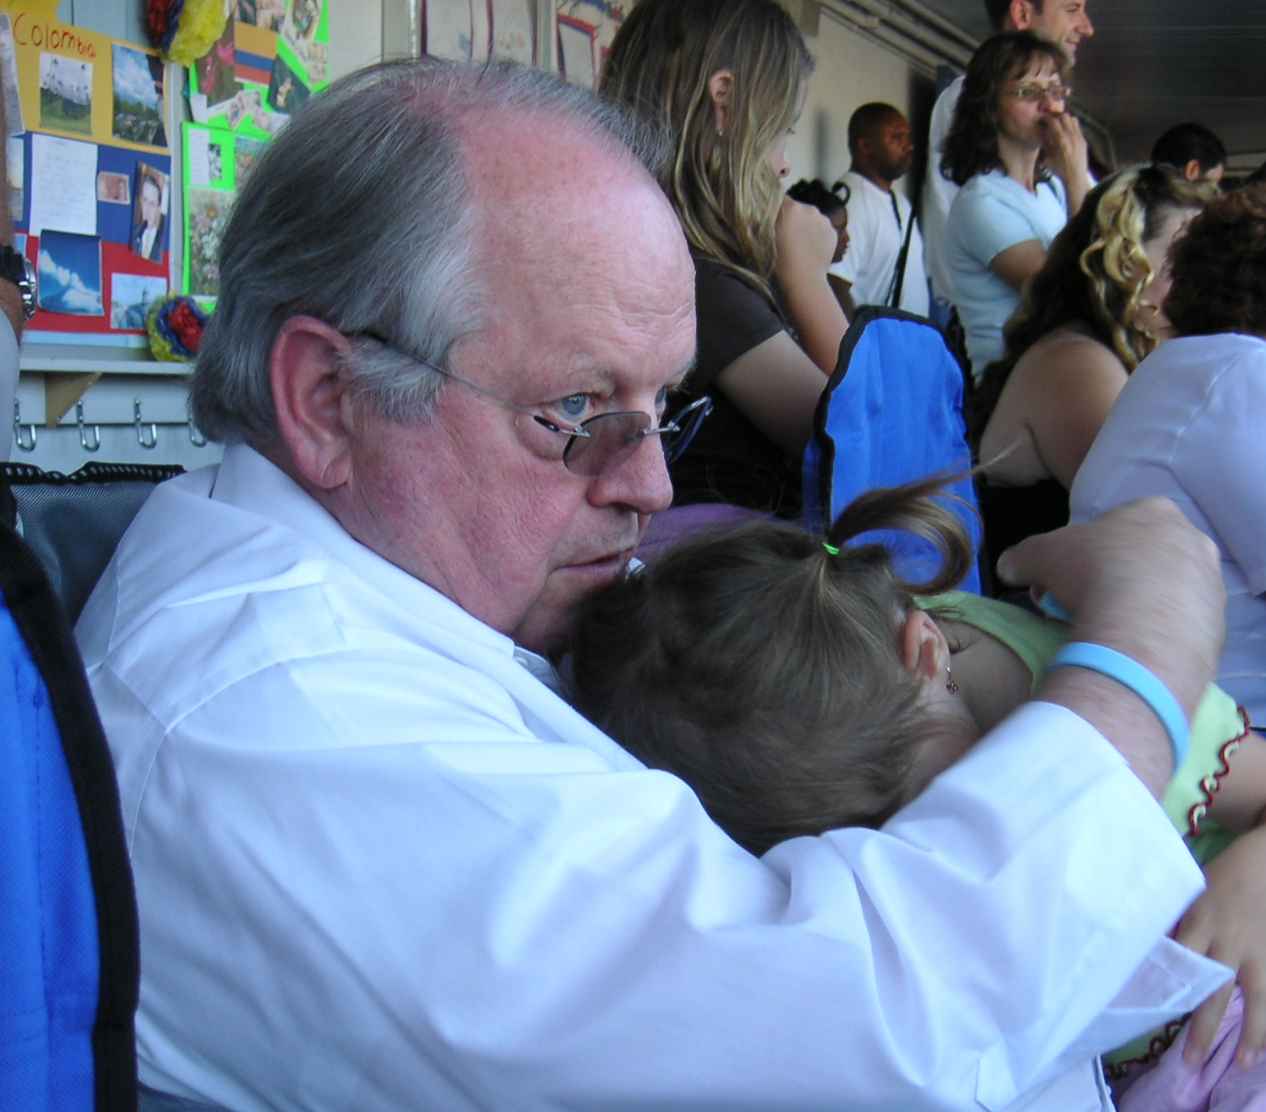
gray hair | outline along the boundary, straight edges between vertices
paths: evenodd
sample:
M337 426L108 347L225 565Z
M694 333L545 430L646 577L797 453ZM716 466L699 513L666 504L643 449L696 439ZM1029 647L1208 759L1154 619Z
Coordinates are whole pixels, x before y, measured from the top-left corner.
M352 73L309 101L265 152L238 197L219 249L220 293L198 356L191 387L192 418L208 437L267 446L278 434L269 378L269 354L286 319L303 313L321 319L353 340L345 365L359 393L387 419L404 422L427 419L444 378L425 364L443 368L455 342L482 327L483 287L474 265L474 223L462 144L478 141L477 128L462 129L465 116L490 110L549 114L614 152L623 152L656 176L671 146L655 125L541 71L504 63L475 67L429 59L383 63Z

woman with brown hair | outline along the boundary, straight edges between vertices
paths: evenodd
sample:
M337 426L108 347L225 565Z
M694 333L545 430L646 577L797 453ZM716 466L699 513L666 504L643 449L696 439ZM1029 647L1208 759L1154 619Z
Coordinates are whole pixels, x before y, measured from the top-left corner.
M780 180L788 170L784 147L799 112L813 64L802 36L787 12L772 0L641 0L620 28L603 72L603 94L645 113L671 130L675 151L660 181L680 220L696 264L698 357L685 392L714 397L714 413L672 471L677 503L723 501L795 518L800 510L800 457L826 377L834 370L847 320L828 283L826 272L838 244L837 234L821 212L783 197Z
M978 379L987 365L1002 355L1002 327L1017 305L1023 283L1041 268L1050 241L1078 209L1090 186L1086 144L1076 119L1067 112L1066 59L1059 46L1026 31L1001 33L983 42L971 59L944 148L940 172L961 187L947 219L943 250L953 289L951 294L963 325L973 375Z

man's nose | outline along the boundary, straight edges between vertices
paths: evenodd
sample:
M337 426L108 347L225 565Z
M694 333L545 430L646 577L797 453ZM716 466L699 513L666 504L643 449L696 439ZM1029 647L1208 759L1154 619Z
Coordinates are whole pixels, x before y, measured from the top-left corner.
M671 504L673 492L662 445L659 436L648 436L640 439L634 450L595 479L591 487L590 500L598 505L623 504L641 514L651 514L665 509Z

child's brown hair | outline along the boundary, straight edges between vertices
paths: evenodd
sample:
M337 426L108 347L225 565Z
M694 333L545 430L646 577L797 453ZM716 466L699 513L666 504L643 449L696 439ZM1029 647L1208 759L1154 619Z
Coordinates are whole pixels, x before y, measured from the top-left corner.
M920 682L904 667L898 643L898 627L915 594L939 593L960 581L973 560L970 541L958 518L934 499L947 477L939 476L906 486L867 493L848 506L833 525L825 542L790 524L767 521L681 543L645 570L601 591L582 605L572 648L576 707L650 767L672 771L690 784L713 819L741 844L757 855L786 838L849 825L879 826L908 799L911 768L920 742L937 728L920 702ZM883 546L848 542L879 529L905 529L930 539L944 556L938 575L924 584L905 583L896 576Z

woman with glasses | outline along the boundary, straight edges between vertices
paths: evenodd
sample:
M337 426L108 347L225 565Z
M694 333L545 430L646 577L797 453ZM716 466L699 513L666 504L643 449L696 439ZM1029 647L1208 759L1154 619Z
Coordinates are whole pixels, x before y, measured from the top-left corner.
M1173 333L1161 307L1171 284L1166 257L1175 237L1217 190L1209 183L1186 181L1174 168L1142 164L1110 176L1090 193L1080 210L1054 240L1042 269L1029 282L1019 307L1004 327L1005 357L987 367L972 400L967 423L982 466L981 503L989 551L998 553L1027 536L1061 526L1068 521L1068 488L1116 398L1139 362Z
M1060 47L1029 32L1008 32L984 41L971 59L944 149L940 171L961 187L948 216L943 251L951 277L953 300L964 328L972 372L978 379L987 365L1003 355L1002 326L1018 304L1022 285L1043 266L1048 246L1067 220L1078 211L1090 185L1086 144L1076 119L1065 111L1071 91L1065 84L1067 64Z
M605 95L647 113L670 130L675 148L660 180L681 221L696 267L698 357L684 390L691 396L711 395L716 409L672 471L676 503L725 502L796 518L800 509L800 457L827 374L834 370L847 319L827 281L826 271L840 243L836 231L821 213L782 195L780 179L789 170L784 147L800 108L812 64L805 42L787 12L772 0L641 0L620 28L604 68L602 86Z

